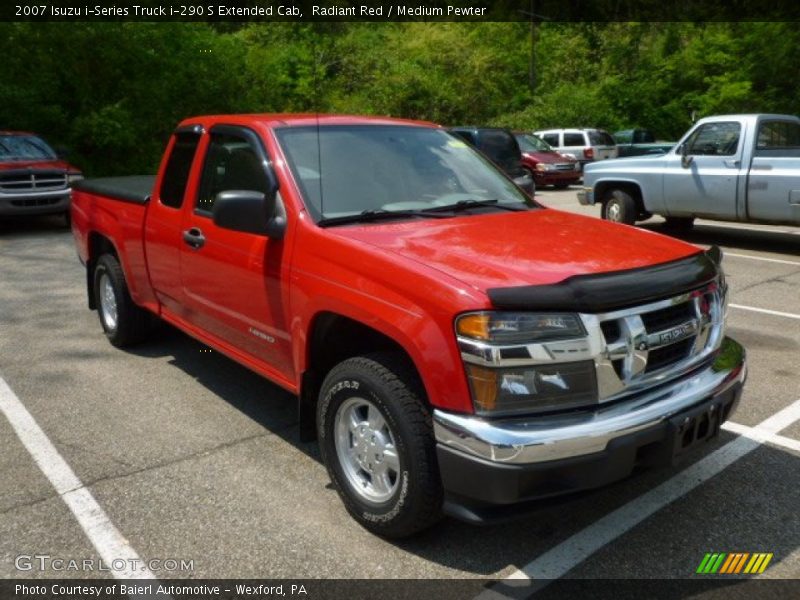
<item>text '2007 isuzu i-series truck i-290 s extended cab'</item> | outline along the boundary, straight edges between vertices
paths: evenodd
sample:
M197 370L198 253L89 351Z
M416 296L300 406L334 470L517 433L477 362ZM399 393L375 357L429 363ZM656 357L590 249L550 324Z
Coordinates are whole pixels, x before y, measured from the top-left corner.
M716 434L739 400L745 376L744 349L724 335L726 288L718 250L704 251L673 238L538 206L478 152L434 124L390 119L307 115L239 115L190 118L171 137L157 176L90 180L75 186L72 227L86 272L90 307L97 309L107 337L117 347L143 340L156 316L298 395L301 436L318 438L327 470L350 514L369 530L387 536L406 536L432 524L444 512L473 522L488 521L528 506L530 500L599 486L624 477L638 465L670 463L675 456Z

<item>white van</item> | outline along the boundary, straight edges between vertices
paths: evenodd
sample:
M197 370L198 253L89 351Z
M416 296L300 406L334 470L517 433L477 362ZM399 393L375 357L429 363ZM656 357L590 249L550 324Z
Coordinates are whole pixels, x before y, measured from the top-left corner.
M554 129L534 131L533 133L541 138L560 153L573 155L581 165L581 171L585 164L593 161L618 157L618 150L614 138L607 132L601 129L583 128L573 128L571 129Z

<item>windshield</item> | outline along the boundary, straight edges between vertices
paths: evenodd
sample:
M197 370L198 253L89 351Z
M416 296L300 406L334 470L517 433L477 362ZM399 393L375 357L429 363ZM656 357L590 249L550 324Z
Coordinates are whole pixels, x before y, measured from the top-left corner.
M291 127L275 130L296 180L300 186L308 210L317 221L360 214L371 211L396 212L423 211L457 205L463 207L467 201L473 206L478 206L474 201L492 201L481 206L490 210L492 205L521 204L535 206L531 200L489 162L460 139L440 129L397 125L331 125L325 126Z
M29 135L6 135L0 134L0 159L5 160L51 160L56 158L55 152L41 139L35 136Z
M546 142L537 136L530 134L515 134L518 143L522 152L554 152L554 149Z

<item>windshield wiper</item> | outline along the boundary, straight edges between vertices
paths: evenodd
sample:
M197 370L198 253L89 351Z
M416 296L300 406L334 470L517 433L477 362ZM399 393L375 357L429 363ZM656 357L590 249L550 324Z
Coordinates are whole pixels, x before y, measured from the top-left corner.
M325 218L321 219L317 224L322 227L343 224L407 218L447 218L447 215L433 213L429 210L399 210L393 211L382 209L368 209L356 214Z
M529 207L520 208L515 205L503 204L499 203L497 199L469 199L465 200L461 200L452 204L431 207L427 212L439 212L454 211L456 212L478 207L493 207L515 212L526 211Z

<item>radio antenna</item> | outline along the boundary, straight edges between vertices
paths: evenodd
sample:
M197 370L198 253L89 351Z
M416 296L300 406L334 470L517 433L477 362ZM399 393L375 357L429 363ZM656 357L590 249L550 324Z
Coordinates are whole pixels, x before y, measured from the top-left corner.
M316 133L318 153L318 167L319 203L320 217L324 218L323 184L322 186L322 159L320 133L320 94L319 69L322 62L322 56L317 47L318 38L315 34L313 37L314 41L314 86L315 90L314 97L314 106L316 126Z

